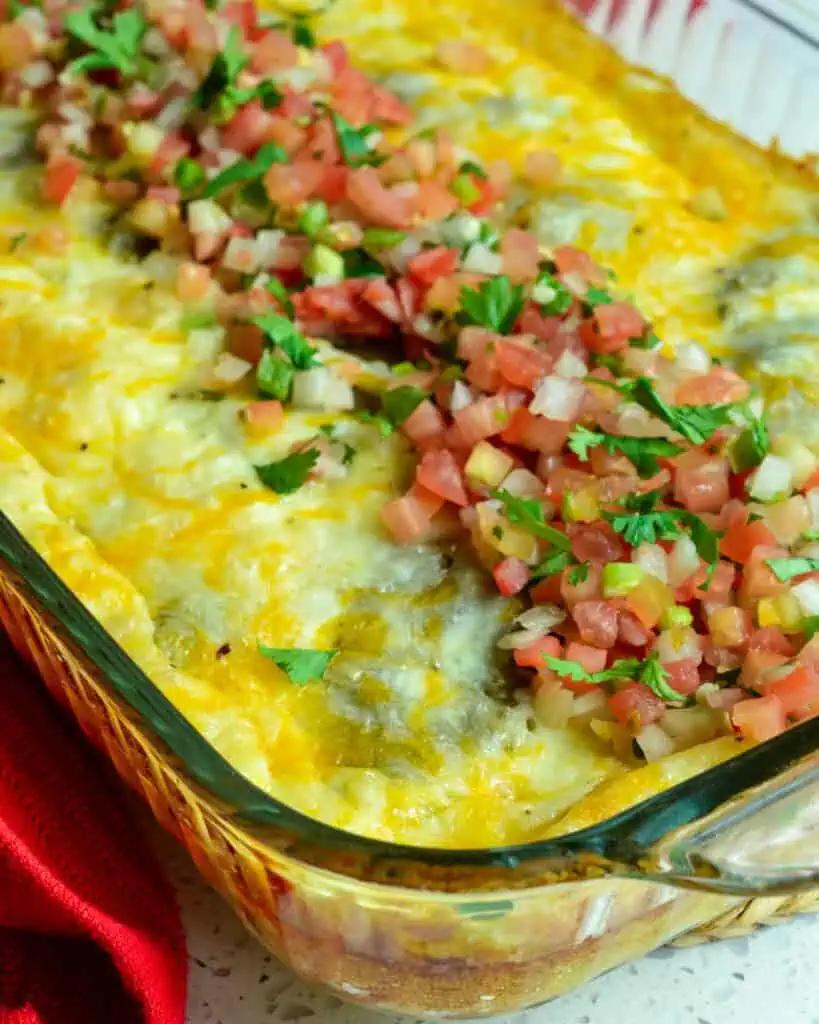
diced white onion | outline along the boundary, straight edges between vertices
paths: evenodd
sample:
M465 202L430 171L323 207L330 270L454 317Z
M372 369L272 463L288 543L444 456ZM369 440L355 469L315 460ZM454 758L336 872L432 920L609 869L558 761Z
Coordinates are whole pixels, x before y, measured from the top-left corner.
M690 536L684 535L676 540L668 559L667 582L676 587L690 577L699 568L700 560L696 547Z
M536 303L545 304L550 302L555 298L558 293L556 289L545 282L539 282L532 288L531 293L532 298Z
M502 258L500 254L494 252L486 245L477 243L470 246L462 263L463 270L492 275L499 274L502 268Z
M819 541L799 546L798 552L800 556L812 558L819 558Z
M502 650L516 650L526 648L540 639L543 635L542 631L524 629L514 631L506 634L499 639L497 643L497 647Z
M34 6L26 6L16 17L17 23L25 28L38 48L43 46L49 41L49 29L48 20L43 11Z
M673 752L675 748L674 742L671 738L660 726L652 724L645 727L636 735L635 739L647 762L653 762Z
M572 717L594 713L601 711L605 706L607 702L607 697L606 693L601 687L580 696L576 696L572 711Z
M186 117L190 103L186 97L175 97L168 102L165 106L157 115L155 119L156 125L164 131L172 130L182 125Z
M507 491L515 497L541 499L544 493L544 486L540 479L533 473L525 469L514 469L506 476L501 485L503 490Z
M288 85L298 92L303 92L316 81L316 70L310 66L296 66L277 73L277 81Z
M557 376L568 379L579 378L585 378L588 371L586 364L575 353L568 349L565 349L554 365L554 372Z
M750 493L753 498L763 501L769 501L781 495L791 493L793 480L791 468L788 462L779 456L767 454L753 475L750 489Z
M720 724L720 715L716 713L708 706L685 708L670 708L662 718L662 729L677 742L678 746L687 747L710 740L717 734Z
M400 271L406 270L407 263L421 252L421 239L413 235L411 235L388 251L390 261L395 268Z
M354 405L354 396L352 386L345 380L335 375L328 367L318 366L295 375L292 394L293 406L330 411L352 409Z
M142 41L142 47L148 55L156 57L162 57L168 55L171 51L171 47L164 34L157 29L152 27L145 34Z
M567 724L573 713L574 701L574 696L569 690L561 689L549 691L544 687L540 688L534 698L534 707L537 717L545 724L553 728L562 728Z
M703 654L702 647L702 640L694 630L688 627L679 627L661 631L652 644L652 650L657 653L660 661L664 664L691 658L698 664L702 661Z
M702 346L692 342L685 342L675 346L675 353L677 365L681 370L694 374L707 374L711 367L711 357Z
M73 103L65 102L58 105L57 112L64 121L71 123L79 123L89 128L92 124L92 117L88 112L81 107ZM123 126L124 134L128 134L127 128L132 127L127 124Z
M588 289L588 282L582 275L576 272L570 271L560 275L560 279L564 286L574 295L578 297L585 297Z
M461 248L477 240L480 234L481 222L478 218L471 214L464 212L455 215L439 224L439 231L441 240L451 247Z
M243 273L254 273L260 266L257 244L253 239L235 237L230 239L221 260L223 267Z
M273 264L278 254L281 243L285 233L281 230L275 230L265 229L257 232L256 237L256 243L260 266L269 266Z
M417 335L431 341L440 342L444 340L441 328L433 322L431 318L424 314L420 314L412 320L412 328Z
M69 146L73 146L82 150L88 150L90 143L89 129L85 126L79 123L70 123L62 127L60 134L62 142Z
M791 592L797 600L804 615L808 616L819 615L819 581L813 580L805 580L793 586Z
M815 488L806 492L805 495L812 518L814 528L819 527L819 488Z
M188 205L187 211L189 224L193 234L210 233L221 234L229 229L232 223L230 216L216 203L211 200L195 200Z
M453 385L453 389L450 399L450 410L454 415L466 408L474 402L475 397L469 387L460 380L456 380Z
M243 378L253 368L251 363L230 353L222 353L212 371L214 381L224 384L234 384Z
M817 466L817 459L813 452L805 445L793 437L782 436L775 439L771 447L774 454L784 459L789 465L791 470L793 486L799 488L811 477Z
M668 557L663 548L656 544L644 543L632 552L631 560L646 572L665 583L668 583Z
M199 134L199 142L202 149L208 152L217 152L221 147L221 140L218 131L214 125L207 125Z
M21 72L19 77L22 83L28 87L34 89L40 88L50 83L54 77L54 71L52 66L47 60L37 60L27 65Z
M549 419L564 422L571 421L579 411L585 392L585 386L576 380L568 380L555 375L549 375L544 378L538 386L535 396L529 408L531 413L544 416Z
M566 617L566 611L554 604L542 604L528 609L516 617L515 622L523 628L537 631L540 636L547 633L555 626L564 621Z

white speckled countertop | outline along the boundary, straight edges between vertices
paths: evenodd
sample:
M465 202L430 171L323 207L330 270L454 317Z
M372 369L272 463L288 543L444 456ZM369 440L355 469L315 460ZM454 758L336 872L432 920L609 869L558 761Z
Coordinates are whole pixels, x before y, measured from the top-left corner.
M819 917L810 916L739 939L681 949L661 949L636 964L628 965L547 1006L512 1017L497 1018L505 1024L609 1024L622 1019L625 1024L819 1024L819 978L816 965L819 948ZM397 1019L342 1004L338 999L302 983L246 934L232 910L201 880L184 852L164 836L158 839L163 862L178 891L189 944L190 972L188 1024L399 1024ZM405 1017L400 1024L414 1024Z

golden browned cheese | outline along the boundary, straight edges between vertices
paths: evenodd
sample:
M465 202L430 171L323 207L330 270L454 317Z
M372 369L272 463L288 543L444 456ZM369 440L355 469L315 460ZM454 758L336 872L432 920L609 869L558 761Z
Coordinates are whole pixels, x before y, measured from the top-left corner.
M517 609L493 594L482 572L433 545L398 549L379 525L379 506L407 486L413 457L400 437L386 439L347 415L289 411L284 431L270 439L249 440L238 416L251 391L213 403L202 393L223 340L220 328L188 329L173 290L174 261L160 256L139 264L104 245L104 208L92 197L56 213L35 200L36 171L26 164L0 171L0 236L29 239L0 249L0 505L155 682L226 757L266 791L316 817L361 833L425 845L480 846L523 841L590 823L735 753L740 745L725 738L626 774L620 760L588 733L550 729L535 718L526 692L514 692L495 647ZM813 395L819 272L816 181L784 161L764 155L703 120L661 82L627 68L549 3L538 0L436 0L339 0L320 22L321 33L345 37L356 60L405 96L418 109L421 126L445 125L464 149L487 161L503 156L518 170L528 152L553 149L564 163L561 178L540 192L517 184L510 216L533 229L546 247L567 241L590 249L618 274L615 289L633 296L671 348L691 339L736 356L778 402L777 417L808 434L813 427L800 395ZM280 497L260 485L252 465L273 460L329 423L356 452L348 474ZM323 682L298 687L257 651L259 645L340 649ZM441 63L440 43L463 39L487 50L487 68L481 75L456 74ZM37 230L56 220L72 234L69 257L53 257L36 244ZM11 151L28 130L24 115L11 112L0 122L0 145ZM347 357L322 343L321 356L328 363Z

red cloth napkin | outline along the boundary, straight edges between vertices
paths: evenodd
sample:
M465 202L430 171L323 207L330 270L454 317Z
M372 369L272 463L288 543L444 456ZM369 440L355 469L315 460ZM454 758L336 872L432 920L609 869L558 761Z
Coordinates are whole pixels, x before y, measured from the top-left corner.
M109 766L84 740L74 723L50 698L42 683L18 661L0 632L0 1024L183 1024L186 993L186 954L183 930L173 892L126 809L125 793Z

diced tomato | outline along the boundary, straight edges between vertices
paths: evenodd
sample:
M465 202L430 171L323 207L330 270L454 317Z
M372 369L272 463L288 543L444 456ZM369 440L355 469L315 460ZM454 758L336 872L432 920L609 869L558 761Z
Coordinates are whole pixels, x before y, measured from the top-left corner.
M254 364L258 363L261 358L263 347L263 335L261 329L252 324L239 323L228 326L228 348L232 354Z
M367 280L361 294L362 300L370 305L393 323L400 323L405 317L395 290L384 277L374 277Z
M648 725L657 721L664 715L666 708L665 703L647 686L638 682L631 682L611 696L608 702L609 708L616 720L631 727L636 732Z
M295 67L299 60L299 50L286 33L274 30L268 30L261 38L257 40L252 50L251 65L254 71L267 75Z
M416 472L418 482L428 490L461 507L469 503L461 470L451 452L444 449L424 453Z
M149 176L155 180L161 180L165 170L174 166L179 160L190 152L191 144L180 132L169 132L163 138L152 159L149 169Z
M752 631L748 644L748 651L772 652L790 658L796 651L792 642L779 627L769 626Z
M717 647L733 648L741 646L747 642L751 632L752 622L750 612L734 606L728 606L715 609L708 617L708 626L713 644Z
M401 426L402 432L417 446L422 448L429 445L433 439L442 438L445 430L445 423L439 408L427 399L419 404Z
M513 655L515 663L520 667L529 667L537 669L545 668L544 656L561 657L561 645L557 636L545 635L526 647L515 650Z
M456 268L459 258L459 250L439 246L431 249L423 250L409 261L408 266L409 272L425 285L432 285L438 277L451 275Z
M249 432L254 435L265 435L279 431L284 421L284 410L281 402L276 400L267 400L250 403L244 410L244 417L246 426Z
M500 375L514 386L534 390L538 382L551 368L551 359L545 352L536 349L524 339L517 341L512 337L496 343L495 350L495 364Z
M667 684L676 692L686 696L695 692L701 684L699 668L697 662L694 658L686 658L676 661L664 663L663 667L667 675Z
M577 602L572 609L572 614L577 625L583 642L599 648L608 649L615 644L618 634L618 624L617 611L610 602L594 600Z
M595 647L585 643L571 642L567 647L565 657L569 661L576 662L582 666L587 673L591 674L601 671L605 668L608 654L607 650Z
M468 447L473 447L479 441L501 433L508 423L509 415L503 396L490 396L478 400L455 414L454 419Z
M678 386L675 397L676 404L685 405L700 405L738 402L747 398L750 390L748 383L737 374L725 367L716 365L711 368L708 374L691 376Z
M554 251L554 259L557 269L560 274L570 273L579 277L589 284L596 285L601 285L605 283L605 274L588 253L572 246L565 245L557 247Z
M42 186L43 195L46 200L61 205L68 197L78 180L83 168L83 161L78 157L68 154L55 153L49 157L46 166Z
M501 241L500 248L503 273L507 275L515 282L535 281L539 272L540 250L538 241L531 232L515 228L510 228L505 233Z
M571 428L570 424L551 420L541 416L536 416L524 408L519 408L512 415L502 434L504 441L509 444L517 444L530 450L551 454L558 454L562 449Z
M324 170L320 162L302 160L289 164L274 164L266 173L264 179L265 189L271 202L281 206L292 207L310 198L324 178Z
M584 578L571 582L571 569L563 569L560 586L560 596L571 611L579 602L598 602L601 596L602 569L599 564L591 563Z
M429 531L431 527L431 517L429 512L415 494L409 493L401 498L387 503L381 508L381 518L387 528L398 543L409 543L423 538Z
M601 338L611 343L617 341L627 341L633 338L638 338L644 333L646 324L644 319L637 309L630 303L618 301L607 304L598 305L593 313Z
M560 316L544 316L535 305L530 303L526 306L519 319L518 327L521 332L533 335L540 341L549 342L554 341L562 321ZM550 353L553 358L555 353Z
M529 596L534 604L559 604L562 599L561 588L561 574L559 571L543 579L529 589Z
M788 675L764 686L765 695L773 695L780 701L787 716L800 721L813 716L819 713L819 677L807 667L800 666Z
M650 641L653 635L652 631L644 626L633 612L625 608L618 608L618 640L622 643L634 647L645 647Z
M570 533L573 554L581 562L591 561L603 564L620 560L624 557L625 549L623 542L609 524L602 521L590 524L579 524L572 526Z
M415 212L422 221L437 221L442 220L451 215L458 208L458 202L455 196L442 184L433 180L423 180L418 183L418 190L414 198L413 203Z
M257 23L258 11L254 0L231 0L222 7L220 12L221 16L241 29L247 35L255 29Z
M500 593L506 597L512 596L523 590L530 578L530 571L528 565L520 559L513 557L506 557L493 568L493 575Z
M500 185L489 180L473 177L472 181L479 194L479 198L467 207L470 212L479 216L484 216L504 197L505 189Z
M703 589L708 575L708 570L704 565L693 577L696 584L694 595L701 600L705 600L716 603L726 603L735 588L735 583L737 571L729 561L721 560L716 566L707 589Z
M546 482L547 488L546 492L549 499L557 503L561 502L565 492L582 490L594 484L594 476L569 466L558 466L550 473Z
M374 121L382 121L400 125L410 125L414 119L413 110L403 103L397 95L384 87L374 84L371 89L372 117Z
M775 538L770 530L762 520L748 521L748 512L744 509L740 516L735 516L730 523L726 532L719 542L721 554L743 565L748 561L754 549L759 546L771 547L776 545Z
M408 199L393 192L383 186L374 167L362 167L350 171L347 183L347 198L370 224L402 230L411 226L411 205Z
M734 706L731 717L734 725L744 737L756 742L761 742L775 736L784 731L786 724L785 710L780 700L773 693L765 696L741 701Z
M729 499L729 474L730 468L727 458L712 456L698 450L685 453L677 458L674 479L674 495L676 500L694 513L719 512Z
M801 492L806 493L814 489L819 488L819 467L810 476L801 486L799 489Z
M767 596L774 596L787 590L787 585L777 579L773 572L766 563L770 559L787 557L788 553L786 549L770 546L760 545L751 551L744 569L740 591L740 600L743 605Z
M247 155L255 152L267 138L272 118L271 114L264 108L259 100L254 100L241 107L231 121L222 129L221 136L222 143L225 147Z

